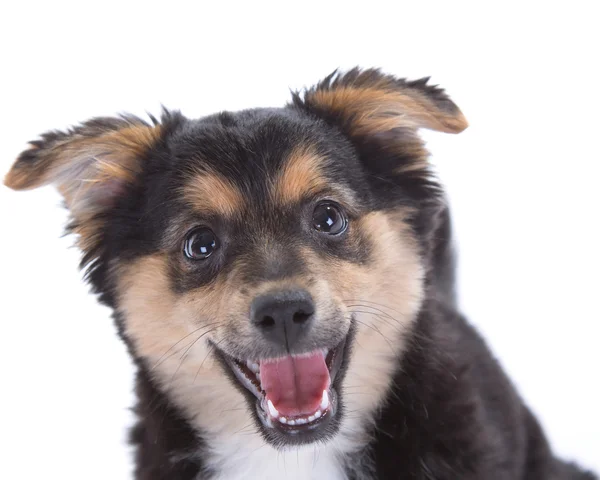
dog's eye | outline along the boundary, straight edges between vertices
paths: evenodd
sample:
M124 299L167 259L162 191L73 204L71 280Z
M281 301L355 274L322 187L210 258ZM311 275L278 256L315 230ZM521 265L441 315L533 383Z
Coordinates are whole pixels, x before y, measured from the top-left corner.
M209 229L205 227L201 227L190 232L186 238L184 245L184 253L189 259L196 260L202 260L208 258L219 246L218 240L215 234Z
M319 232L331 235L338 235L342 233L346 230L348 222L347 219L340 206L332 203L322 203L317 205L313 213L312 222L313 228Z

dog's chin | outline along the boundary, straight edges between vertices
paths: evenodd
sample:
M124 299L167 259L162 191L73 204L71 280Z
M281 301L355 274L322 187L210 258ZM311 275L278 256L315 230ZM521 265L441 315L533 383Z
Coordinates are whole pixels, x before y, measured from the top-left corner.
M270 358L254 361L236 358L215 346L215 350L235 386L244 394L249 403L249 415L253 416L265 439L274 446L278 448L326 441L337 433L343 413L340 388L345 370L352 336L349 332L341 342L330 348L324 348L279 358ZM303 364L306 370L315 369L314 376L307 376L312 390L309 400L300 405L284 400L273 391L267 369L276 372L275 376L289 375L284 368L292 363L298 368L298 364ZM298 378L293 378L292 382L298 382Z

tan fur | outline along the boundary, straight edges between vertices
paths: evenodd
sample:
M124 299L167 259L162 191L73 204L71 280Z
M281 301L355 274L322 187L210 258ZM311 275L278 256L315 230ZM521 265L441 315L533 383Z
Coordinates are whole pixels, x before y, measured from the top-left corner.
M217 342L220 336L219 330L223 328L224 308L227 304L234 306L236 301L230 296L233 292L223 285L205 288L180 296L171 293L168 282L166 257L162 255L153 255L137 261L132 264L118 266L115 271L120 294L119 307L125 318L125 334L131 339L138 354L147 359L155 377L189 416L191 421L217 436L233 433L248 422L247 412L235 410L244 405L244 400L225 377L215 361L205 340L209 338ZM221 421L213 422L216 414Z
M216 172L206 171L196 171L183 189L183 196L191 207L196 211L200 213L211 214L218 214L230 218L236 215L240 215L245 205L245 200L239 189L226 178Z
M91 218L80 223L73 229L73 233L77 236L76 245L84 252L90 251L98 244L103 227L103 223L99 220Z
M344 322L347 329L352 313L357 317L356 345L344 383L347 412L362 412L365 419L378 407L389 384L396 357L402 350L402 340L412 324L421 301L423 286L423 275L415 242L400 213L392 214L379 212L370 214L350 226L369 235L373 248L372 258L364 265L341 261L325 265L308 248L302 252L309 265L312 282L305 278L291 278L282 283L264 283L252 291L242 292L234 271L226 278L219 278L214 285L179 295L171 292L167 272L169 257L161 254L152 255L128 264L115 266L113 274L117 281L118 303L125 320L125 333L131 339L138 354L147 359L155 377L193 423L210 435L215 451L254 450L266 446L250 416L244 399L217 365L205 340L209 338L228 352L232 342L243 342L252 333L247 314L249 303L255 295L277 287L300 286L309 290L317 303L317 328L326 328L325 321L336 306L344 312ZM331 444L336 451L347 452L364 439L364 425L357 422L357 413L350 413L343 422L340 433Z
M303 146L295 149L289 156L275 181L273 195L275 203L286 204L293 204L299 201L306 196L325 189L328 185L322 173L321 166L324 160L309 146Z
M17 160L5 178L5 185L16 190L32 189L47 184L54 184L63 196L77 225L74 231L78 236L78 245L84 252L94 248L103 225L94 216L105 207L110 195L110 188L104 189L110 181L119 184L133 182L140 169L139 163L146 152L160 137L160 126L132 125L116 130L108 131L94 136L74 135L57 142L45 150L33 145L30 150L40 150L39 157L33 161Z
M5 184L10 188L17 190L33 189L46 184L55 183L61 192L65 194L68 203L81 182L92 184L113 178L128 181L133 179L138 170L135 160L141 157L160 136L160 126L149 127L144 125L133 125L116 131L110 131L94 137L74 136L58 143L36 161L26 164L17 160L5 178ZM40 150L35 145L29 150Z
M445 112L437 107L432 101L423 94L411 89L401 90L390 88L385 81L368 87L357 87L347 86L334 88L330 90L317 90L310 93L310 100L323 109L339 115L348 121L352 121L352 130L358 135L369 135L401 127L416 128L423 127L449 133L457 133L465 129L468 124L462 113L458 110L452 114Z
M344 387L349 394L345 398L348 412L364 412L366 421L376 408L380 407L397 362L397 356L402 354L403 342L411 328L422 301L424 274L418 253L417 245L409 228L404 222L402 213L388 214L379 212L371 214L361 220L361 228L368 232L375 246L372 262L364 268L347 265L343 270L336 272L340 289L346 289L344 294L355 298L345 298L347 305L356 305L348 309L363 312L355 314L358 324L355 348L352 355L344 383ZM360 437L361 427L351 418L342 424L341 436L348 439Z

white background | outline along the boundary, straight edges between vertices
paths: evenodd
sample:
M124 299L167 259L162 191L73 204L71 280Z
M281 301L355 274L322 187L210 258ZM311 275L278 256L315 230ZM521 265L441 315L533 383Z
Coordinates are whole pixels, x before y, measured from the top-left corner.
M448 90L472 126L459 136L426 133L440 176L450 192L460 253L460 292L462 308L482 331L526 399L540 417L557 452L600 470L600 349L598 221L600 158L598 144L599 95L597 2L530 2L508 3L414 2L315 4L302 2L265 4L220 2L186 4L161 2L161 6L80 2L70 7L52 2L4 2L0 14L0 133L0 166L3 174L28 141L45 130L64 127L90 117L121 112L158 113L161 103L194 117L225 109L281 105L289 99L288 90L310 85L337 67L378 66L393 74L413 78L429 75ZM0 478L129 479L130 459L124 442L132 401L132 367L110 321L108 309L98 306L79 279L78 254L69 238L60 238L66 213L59 208L59 196L49 188L17 194L0 186L1 321L0 326Z

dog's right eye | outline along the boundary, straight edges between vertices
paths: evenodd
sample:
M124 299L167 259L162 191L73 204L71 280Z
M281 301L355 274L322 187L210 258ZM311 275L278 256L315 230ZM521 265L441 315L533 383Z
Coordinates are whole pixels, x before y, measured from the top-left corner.
M339 235L345 232L348 225L348 221L340 206L331 202L324 202L317 205L313 213L312 224L314 229L321 233L329 235Z
M184 253L186 257L192 260L202 260L208 258L219 246L218 238L216 236L209 228L203 227L192 230L187 236L184 245Z

